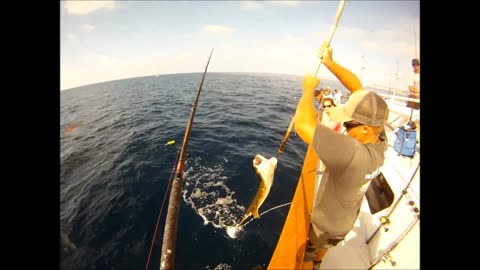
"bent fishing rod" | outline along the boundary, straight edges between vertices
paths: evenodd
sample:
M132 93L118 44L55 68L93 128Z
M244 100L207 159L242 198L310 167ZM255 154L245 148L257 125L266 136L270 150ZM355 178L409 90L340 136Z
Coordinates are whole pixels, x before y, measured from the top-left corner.
M327 46L327 48L330 44L341 17L344 8L345 2L347 0L341 0L339 4L334 22L334 24L331 29L330 32L329 36L326 42ZM292 129L294 125L295 114L292 118L290 123L283 140L277 152L276 156L278 159L278 156L282 153L289 138ZM316 77L320 67L323 62L323 58L324 57L320 56L320 60L318 65L314 73L314 77Z
M213 51L212 49L200 83L198 89L194 103L193 103L182 144L178 162L176 168L175 177L173 181L169 201L169 203L164 231L160 264L160 269L167 269L169 270L174 268L175 251L177 227L182 189L183 173L183 169L186 159L186 155L190 134L201 90Z

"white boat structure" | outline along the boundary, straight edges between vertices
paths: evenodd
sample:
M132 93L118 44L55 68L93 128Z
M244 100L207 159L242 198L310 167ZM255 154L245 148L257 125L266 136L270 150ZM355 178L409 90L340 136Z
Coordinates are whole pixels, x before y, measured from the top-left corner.
M387 134L388 142L388 148L382 172L383 177L388 183L394 195L393 203L387 208L372 214L365 196L359 216L351 232L346 236L345 240L329 250L323 259L320 269L420 269L420 142L418 134L416 134L415 152L412 157L400 155L395 148L398 129L407 125L411 119L412 110L406 106L406 101L418 101L420 100L396 96L384 96L390 109L389 119L385 129ZM414 110L412 114L418 114L420 110ZM382 186L376 190L383 190ZM385 194L376 194L381 197Z

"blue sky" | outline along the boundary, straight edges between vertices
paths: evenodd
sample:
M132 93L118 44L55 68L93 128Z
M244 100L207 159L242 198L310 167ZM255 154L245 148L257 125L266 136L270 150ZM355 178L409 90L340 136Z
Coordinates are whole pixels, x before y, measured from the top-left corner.
M210 50L215 47L208 72L253 72L303 75L314 72L319 62L316 51L329 36L340 1L61 1L61 90L94 83L119 79L160 74L203 72ZM395 84L398 89L407 89L408 74L411 70L411 58L420 57L420 1L367 1L347 0L339 23L331 42L334 60L363 78L364 85L382 85L388 87L392 82L393 73L398 72L399 77ZM320 67L319 78L334 79L333 75L324 67ZM361 72L362 65L366 68L362 77Z

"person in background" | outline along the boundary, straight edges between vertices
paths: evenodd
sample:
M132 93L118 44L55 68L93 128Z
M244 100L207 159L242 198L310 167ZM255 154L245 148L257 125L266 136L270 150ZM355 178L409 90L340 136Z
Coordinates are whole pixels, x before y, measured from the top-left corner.
M412 60L413 73L410 73L408 88L409 90L409 97L412 98L419 99L420 97L420 64L419 60L416 58ZM418 102L408 101L407 105L409 108L416 109L420 109L420 103Z
M333 94L333 99L335 103L335 104L339 105L342 104L342 93L336 89L334 89Z
M333 99L334 99L334 97L330 90L330 87L326 87L326 88L314 91L314 97L318 102L318 104L322 104L322 99L328 98Z
M316 111L318 111L322 110L322 100L323 96L322 95L323 89L319 89L321 90L315 90L314 93L314 103L316 107Z
M322 96L322 90L315 90L314 93L314 97L316 101L321 102Z
M326 87L323 91L322 94L323 98L329 98L333 99L334 97L330 89L330 87Z
M412 65L413 71L410 75L408 87L410 93L408 97L418 99L420 99L420 61L415 57L412 61ZM420 106L420 102L408 101L407 103L407 107L411 108L411 118L408 120L414 122L416 127L417 137L417 143L421 142L420 141L420 111L419 113Z
M303 93L296 110L294 121L294 127L297 133L304 142L313 147L318 157L326 166L318 190L314 195L313 209L311 214L309 236L307 241L303 260L305 266L318 269L322 259L329 248L337 245L351 230L358 216L365 193L371 181L380 174L385 158L385 152L388 146L384 130L384 126L388 118L389 110L387 105L383 98L373 91L364 90L359 79L352 72L335 62L332 58L332 48L325 42L320 49L319 54L325 67L329 69L351 94L345 104L325 109L333 121L342 123L346 130L346 135L336 132L316 119L317 113L312 101L314 90L321 81L310 74L305 76L303 84Z
M322 104L322 109L324 110L320 110L319 113L321 112L322 117L318 120L320 121L325 125L329 127L333 130L337 132L340 132L341 127L341 123L336 122L332 120L329 116L329 114L326 109L329 108L336 107L334 100L330 98L324 98Z
M322 106L318 113L318 121L322 123L324 125L330 128L336 132L341 132L341 123L337 122L333 120L329 117L329 114L326 109L331 108L336 106L333 99L329 98L324 98L323 101ZM318 171L322 173L324 172L326 168L324 163L319 159L318 166Z

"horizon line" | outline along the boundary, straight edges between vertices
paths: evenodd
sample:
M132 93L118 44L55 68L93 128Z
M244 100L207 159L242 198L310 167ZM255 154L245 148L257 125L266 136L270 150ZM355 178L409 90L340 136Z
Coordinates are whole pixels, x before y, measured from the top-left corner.
M195 73L203 74L203 71L199 71L197 72L187 72L169 73L165 73L148 75L122 78L96 82L72 87L63 89L60 89L60 92L93 85L98 84L111 82L132 79L149 77L158 76L172 75L193 74L197 74ZM278 75L297 76L301 77L306 76L300 74L282 73L264 72L260 72L228 71L212 71L206 73L219 73L242 74L259 74ZM377 84L369 84L362 87L366 88L367 87L380 89L383 90L388 90L390 86L384 86ZM342 83L337 79L326 78L321 80L337 81L340 85ZM402 89L396 89L400 91L405 91Z

